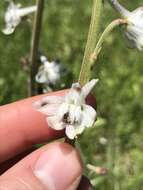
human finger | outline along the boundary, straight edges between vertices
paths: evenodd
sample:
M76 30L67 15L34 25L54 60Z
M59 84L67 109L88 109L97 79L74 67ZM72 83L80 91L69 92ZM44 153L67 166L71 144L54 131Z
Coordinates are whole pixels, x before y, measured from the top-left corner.
M33 102L34 102L40 99L46 95L39 95L41 96L37 96L20 101L3 106L0 107L0 163L24 151L34 144L40 143L61 137L64 135L63 131L56 131L52 129L48 126L44 115L37 111L33 106ZM62 96L64 95L66 91L58 91L60 92L49 93L48 96Z
M14 190L18 189L23 190L32 190L30 189L39 190L76 190L79 184L83 169L82 167L82 163L79 155L77 151L71 145L64 143L57 142L55 143L51 143L38 150L37 150L21 161L12 168L5 173L0 177L0 185L1 189Z
M53 92L55 93L50 93L47 95L43 95L37 96L20 101L0 107L0 122L1 126L0 137L0 163L11 158L16 155L24 151L33 145L54 139L64 136L64 132L62 131L56 131L52 129L48 126L44 115L34 109L32 105L34 101L40 100L42 97L47 96L64 96L67 91L68 90L62 90L64 91ZM88 104L95 106L95 100L93 96L89 96L87 100Z

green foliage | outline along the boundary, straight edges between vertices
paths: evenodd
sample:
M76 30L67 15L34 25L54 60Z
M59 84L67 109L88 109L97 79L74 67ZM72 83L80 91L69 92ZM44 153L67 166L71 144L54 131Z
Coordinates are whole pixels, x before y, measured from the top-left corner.
M98 120L95 129L91 129L85 132L80 141L81 150L83 154L83 160L87 163L108 168L108 174L105 176L99 176L85 168L85 171L92 181L96 190L102 190L106 189L113 190L139 190L143 189L143 159L142 155L143 139L143 121L142 117L143 113L143 98L142 94L143 80L143 68L142 66L143 54L135 50L128 49L123 36L119 29L116 29L107 39L102 52L99 57L98 61L93 70L93 77L99 77L100 81L96 87L95 91L98 107ZM92 0L80 0L76 1L68 0L53 0L51 1L45 1L45 8L40 46L43 51L47 54L50 59L57 58L61 59L73 73L74 81L76 81L79 73L86 41L90 19ZM27 74L23 71L19 62L20 58L29 54L30 46L31 24L25 21L16 29L14 34L10 36L6 36L0 33L0 103L5 104L22 98L27 97ZM107 1L104 1L104 11L103 11L101 31L114 19L118 17L117 13L110 6ZM131 10L136 8L141 5L142 1L138 0L131 1L121 0L122 3ZM0 28L4 27L3 19L6 2L0 1ZM107 144L101 144L99 139L104 136L107 140ZM22 0L26 5L32 5L35 1ZM31 15L31 23L33 18Z

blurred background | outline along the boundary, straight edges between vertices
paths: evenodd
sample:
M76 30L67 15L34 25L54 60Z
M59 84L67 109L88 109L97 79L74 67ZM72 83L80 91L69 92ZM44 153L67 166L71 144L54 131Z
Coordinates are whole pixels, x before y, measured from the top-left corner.
M85 163L85 172L90 179L96 190L143 190L143 98L143 68L142 63L143 57L143 53L128 48L119 27L107 38L101 54L100 55L98 61L93 70L93 77L101 79L96 87L94 92L97 102L98 119L94 129L87 130L81 138L79 144L83 159ZM83 56L87 36L91 13L92 0L79 0L75 1L71 0L45 0L45 6L41 38L40 44L41 50L45 52L50 60L58 58L65 64L72 74L68 84L69 88L73 80L77 81ZM16 29L14 34L6 36L0 31L0 104L3 105L27 97L27 73L22 68L20 61L22 58L29 55L30 49L31 32L33 16L30 16L31 22L22 22ZM102 16L101 32L112 20L117 18L118 15L109 4L107 0L104 0L104 10ZM120 0L121 3L131 10L133 10L142 5L142 0ZM0 29L4 29L4 14L8 4L6 1L0 1ZM105 175L100 175L96 172L89 170L86 165L91 164L95 166L105 167L109 172ZM35 0L16 0L15 2L26 6L35 4Z

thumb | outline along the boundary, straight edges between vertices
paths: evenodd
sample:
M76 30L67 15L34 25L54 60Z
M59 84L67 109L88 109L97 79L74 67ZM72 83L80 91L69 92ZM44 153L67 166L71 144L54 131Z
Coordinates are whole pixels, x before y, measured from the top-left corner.
M79 155L75 149L70 145L65 143L55 142L56 143L51 143L37 150L22 160L13 167L10 169L0 177L0 189L13 190L67 190L76 190L79 184L81 176L82 176L82 166L81 161Z

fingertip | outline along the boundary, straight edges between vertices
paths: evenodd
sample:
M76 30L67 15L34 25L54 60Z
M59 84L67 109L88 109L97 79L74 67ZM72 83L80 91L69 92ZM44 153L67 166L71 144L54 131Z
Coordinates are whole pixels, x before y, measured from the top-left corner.
M37 150L26 157L5 173L1 176L1 181L8 180L6 184L10 184L9 180L13 178L13 182L15 189L21 186L26 184L27 187L31 187L32 189L55 190L59 189L68 190L75 190L78 186L79 185L83 170L83 168L80 156L78 152L75 148L68 144L61 142L55 142L47 145ZM17 178L24 183L19 183L18 185L16 180ZM25 185L22 189L26 189Z
M35 144L40 143L41 143L64 136L64 135L63 131L56 131L50 128L47 123L44 114L43 114L39 112L33 107L33 103L38 100L47 95L39 95L41 96L37 96L23 100L0 107L0 120L1 130L0 137L1 141L0 154L0 162L2 162L20 153L24 150ZM65 94L66 90L47 94L50 96L62 96ZM5 137L7 137L7 141L5 141Z
M46 189L57 189L58 186L60 190L61 189L67 189L79 184L83 169L82 161L78 152L75 148L70 145L66 143L58 142L54 143L53 143L49 146L48 150L43 152L40 156L36 163L34 170L35 175L41 182L43 184L48 188Z

